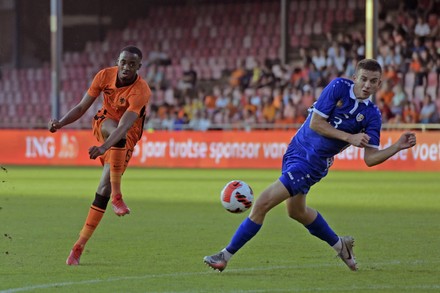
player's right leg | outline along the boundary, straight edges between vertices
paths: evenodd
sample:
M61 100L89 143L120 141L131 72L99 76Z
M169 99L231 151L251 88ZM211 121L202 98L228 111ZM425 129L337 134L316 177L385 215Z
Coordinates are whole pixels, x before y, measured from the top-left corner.
M127 156L128 152L127 145L126 147L127 141L125 137L124 137L107 151L103 158L106 165L108 164L110 168L110 172L109 181L111 185L111 199L112 207L116 215L123 216L130 213L130 210L123 200L121 188L121 179L127 165L130 156ZM105 140L117 129L118 123L114 120L106 118L102 120L102 122L94 126L95 136L97 136L99 141Z
M326 242L337 252L337 256L353 271L357 270L356 262L353 251L354 239L349 236L339 237L332 229L320 213L306 205L306 195L302 194L297 194L286 201L289 216L304 225L305 228L314 236Z
M227 247L218 253L213 255L204 257L204 262L209 266L215 270L223 271L231 257L258 233L263 223L265 216L273 207L286 200L290 195L287 190L281 182L277 180L265 190L261 194L257 199L251 210L250 216L243 221L236 231Z

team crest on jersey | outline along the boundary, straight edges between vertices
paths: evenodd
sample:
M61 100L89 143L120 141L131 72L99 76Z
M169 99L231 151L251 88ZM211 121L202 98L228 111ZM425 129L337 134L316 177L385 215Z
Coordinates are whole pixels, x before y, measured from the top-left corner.
M343 102L341 98L339 101L338 99L338 103L337 101L336 106L337 108L341 108L343 106Z
M356 120L357 122L361 122L365 117L363 114L359 113L358 115L357 113Z

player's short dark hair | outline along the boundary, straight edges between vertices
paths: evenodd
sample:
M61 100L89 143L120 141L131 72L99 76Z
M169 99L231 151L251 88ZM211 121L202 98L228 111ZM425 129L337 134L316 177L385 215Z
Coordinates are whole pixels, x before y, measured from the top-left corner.
M122 49L121 49L120 53L125 52L123 51L129 52L133 54L137 54L141 60L142 58L142 53L140 49L134 46L127 46Z
M361 69L367 70L369 71L378 72L382 74L382 68L380 64L374 59L363 59L357 63L356 70L357 71L359 71Z

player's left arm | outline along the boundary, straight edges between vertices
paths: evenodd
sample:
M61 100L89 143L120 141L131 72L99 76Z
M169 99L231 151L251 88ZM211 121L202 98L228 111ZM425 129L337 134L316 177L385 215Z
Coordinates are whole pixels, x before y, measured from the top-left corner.
M365 147L364 160L367 166L371 167L382 163L400 151L406 149L413 147L416 143L416 137L415 133L411 132L405 132L400 137L397 142L386 148L381 150L377 148L369 147Z

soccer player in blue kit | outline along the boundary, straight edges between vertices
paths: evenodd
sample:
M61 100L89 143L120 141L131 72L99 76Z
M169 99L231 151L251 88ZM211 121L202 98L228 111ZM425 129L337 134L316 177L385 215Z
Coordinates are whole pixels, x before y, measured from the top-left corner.
M358 62L352 81L344 78L336 78L325 87L319 98L311 108L309 116L290 142L282 161L282 173L280 177L262 192L256 201L248 218L243 221L236 231L228 245L218 253L213 255L204 257L204 262L215 270L223 271L231 257L258 233L268 212L282 202L286 201L288 215L293 219L304 225L311 234L328 243L336 252L339 258L353 271L358 270L353 250L354 238L350 236L338 236L332 229L320 213L306 205L306 196L311 186L327 175L328 170L332 164L334 156L350 145L357 147L364 148L364 162L370 167L380 164L400 151L415 146L417 137L411 132L406 132L401 135L397 142L384 149L379 150L381 123L381 115L378 109L369 98L380 88L381 83L382 69L378 62L373 59L364 59Z

